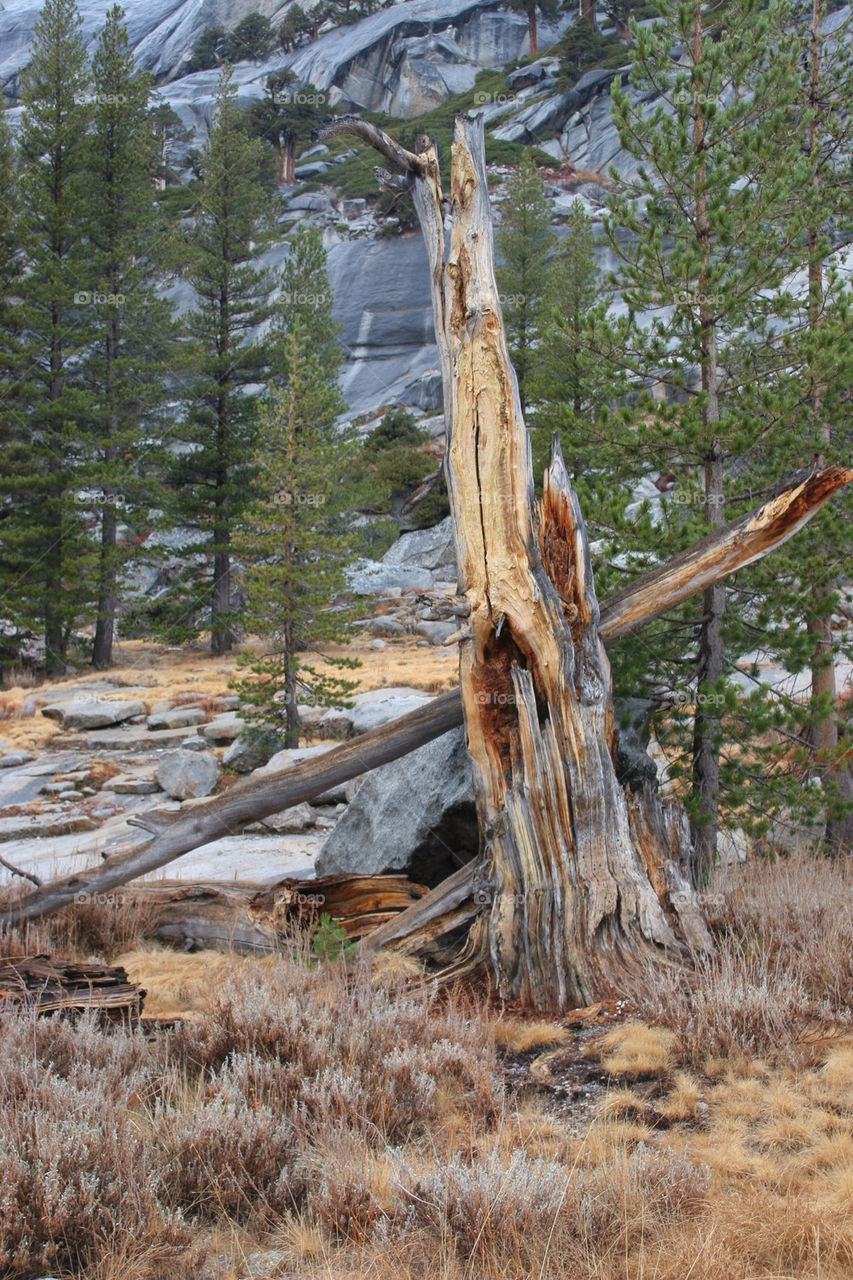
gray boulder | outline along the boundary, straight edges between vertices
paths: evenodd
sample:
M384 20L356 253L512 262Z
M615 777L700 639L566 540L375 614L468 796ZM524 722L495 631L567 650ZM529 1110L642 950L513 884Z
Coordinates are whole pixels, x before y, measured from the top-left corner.
M145 714L146 708L142 702L133 700L99 701L74 700L55 703L42 707L42 715L57 720L67 729L97 729L119 724L135 716Z
M297 180L309 180L323 175L328 169L328 164L321 160L317 160L296 166L294 173Z
M405 686L384 688L355 695L352 700L354 704L351 708L330 710L323 718L323 725L337 732L360 734L376 728L425 704L431 697L423 691Z
M170 709L153 714L148 717L147 724L149 730L154 731L179 728L187 728L204 722L207 714L199 707L175 707Z
M335 743L329 742L309 747L285 749L272 756L265 766L255 771L255 776L259 778L269 774L316 757L334 748ZM347 801L346 783L342 783L313 798L313 802L320 805L341 803Z
M252 733L248 735L244 732L235 738L224 754L222 761L225 766L239 773L249 773L265 765L275 753L278 745L273 734Z
M308 803L301 803L276 814L270 815L262 820L263 826L279 834L298 833L316 825L317 816L313 808Z
M430 571L389 565L367 559L363 559L347 569L346 573L348 589L356 595L367 595L389 593L397 595L405 591L425 591L433 585L433 575Z
M36 757L30 751L23 749L14 749L6 752L0 758L0 769L14 768L19 767L31 761Z
M453 634L459 629L459 623L455 621L421 621L416 623L414 629L415 633L426 638L433 646L441 646Z
M506 77L505 84L508 89L515 91L534 86L541 86L544 81L549 81L559 70L559 60L555 58L548 58L517 68Z
M406 628L398 619L388 616L381 616L371 619L367 624L366 629L372 635L378 637L398 637L406 634Z
M167 753L159 761L156 774L157 780L162 789L175 799L182 800L210 795L216 785L219 772L219 761L211 754L179 750Z
M117 794L136 795L151 794L161 790L160 785L155 779L135 776L131 774L119 774L106 782L101 791L111 791Z
M231 711L216 716L200 730L204 738L211 742L231 742L245 729L245 721Z
M451 516L448 516L434 527L405 533L392 545L383 557L383 565L428 570L434 572L441 570L456 578L456 559Z
M421 883L433 886L477 853L479 843L471 770L463 729L459 727L395 761L370 772L355 793L352 802L324 844L316 861L317 874L352 873L374 874L402 870Z

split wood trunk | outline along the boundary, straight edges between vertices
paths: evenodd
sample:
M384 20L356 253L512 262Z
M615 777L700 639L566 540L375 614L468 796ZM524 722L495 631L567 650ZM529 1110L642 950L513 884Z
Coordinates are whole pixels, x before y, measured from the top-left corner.
M494 271L492 230L481 117L458 117L451 157L451 235L446 257L441 187L435 145L425 139L415 160L413 192L429 255L436 334L443 376L447 440L445 462L461 589L471 610L460 644L460 685L481 836L482 867L474 877L474 895L485 908L472 925L464 965L487 959L501 995L534 1007L556 1009L588 1004L597 996L617 990L647 962L666 953L687 954L686 938L670 896L666 846L650 821L645 865L632 839L625 797L616 778L611 752L614 742L610 668L599 630L599 614L583 520L555 440L540 511L535 504L530 452L515 375L509 359ZM711 947L698 910L692 909L692 946ZM421 917L431 895L408 914ZM650 869L663 888L660 897L653 885ZM681 880L677 893L691 895Z
M7 957L0 962L0 1007L16 1006L34 1010L39 1013L99 1011L112 1019L128 1018L133 1023L140 1016L146 991L130 981L124 968L93 963L67 962L44 955Z

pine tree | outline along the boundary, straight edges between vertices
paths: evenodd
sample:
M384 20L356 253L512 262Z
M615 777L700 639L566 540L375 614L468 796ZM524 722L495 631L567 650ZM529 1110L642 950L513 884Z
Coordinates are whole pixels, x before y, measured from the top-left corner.
M805 181L789 187L787 215L798 234L791 236L791 278L805 277L805 289L795 289L791 314L779 338L752 368L749 385L756 389L771 380L781 398L777 416L788 432L787 467L849 460L853 436L849 390L853 377L851 335L853 304L850 288L832 255L833 245L844 239L848 225L853 175L847 158L853 145L853 125L848 107L853 97L853 54L850 47L850 18L828 36L821 29L826 13L820 0L813 0L808 9L797 12L801 52L799 89L792 116L801 144ZM832 617L853 541L853 496L846 490L814 518L792 546L773 558L773 566L756 566L751 576L753 588L765 597L791 601L786 626L776 626L771 647L788 670L811 668L811 698L806 705L791 699L784 746L790 756L792 741L798 744L793 761L822 781L827 846L836 851L853 843L853 778L843 756L848 745L839 735L836 659L842 646L834 633ZM800 628L789 625L795 616L801 619Z
M194 288L198 304L188 320L195 347L196 380L191 388L189 423L181 430L194 449L178 458L169 478L179 491L179 520L196 528L202 536L198 548L212 559L211 616L211 648L216 653L232 648L232 535L248 497L248 478L255 442L256 397L249 388L265 377L267 355L262 343L250 340L267 315L266 297L270 281L257 264L269 204L260 180L263 163L262 143L246 135L231 79L231 69L226 63L220 76L212 128L202 156L193 228L189 238L187 275Z
M0 111L0 207L0 393L4 404L9 393L8 379L13 369L16 348L12 334L16 324L14 300L19 290L22 266L20 219L20 200L17 156L6 118L5 106Z
M118 571L127 555L127 545L119 546L118 528L146 498L146 471L150 473L154 459L150 438L163 433L155 429L154 412L162 400L170 309L155 293L156 274L151 254L154 226L154 184L158 154L149 116L150 74L135 71L122 11L117 4L108 13L92 63L95 109L89 151L89 214L87 224L93 280L92 302L93 342L86 362L85 377L93 402L88 441L87 491L96 495L100 539L97 578L97 612L92 664L100 670L110 665L118 599Z
M617 391L611 373L603 368L592 346L592 333L605 319L612 295L596 262L596 238L591 220L579 200L572 203L567 216L567 233L551 263L542 302L541 334L530 379L533 408L527 415L534 451L534 476L543 473L553 432L559 433L566 463L572 473L582 470L589 453L590 426Z
M300 91L297 76L285 69L267 77L264 96L253 103L249 110L249 126L252 133L271 144L275 153L277 182L281 184L293 184L296 151L298 144L308 138L320 115L316 100L320 96L308 91Z
M20 288L21 262L19 218L20 200L18 186L17 158L4 109L0 113L0 237L0 566L7 560L7 530L15 520L14 500L9 489L9 473L8 454L12 446L12 424L17 411L12 394L18 350L15 331L17 325L16 304ZM3 622L0 626L0 634L9 630L8 642L4 634L0 640L0 661L13 654L14 619L9 616L11 599L6 596L6 579L0 599L3 609Z
M784 142L796 81L796 50L775 40L782 28L782 13L774 3L763 9L751 0L726 5L725 25L712 40L708 30L719 18L718 8L698 1L661 0L661 20L648 27L633 26L631 84L640 92L652 89L661 99L652 109L613 83L613 113L622 144L638 161L638 176L611 200L606 234L620 261L620 287L631 316L657 310L658 317L646 331L629 321L618 343L626 366L652 373L685 403L658 413L654 429L635 435L634 448L649 459L652 434L664 445L663 471L676 460L701 469L704 528L720 526L726 518L726 461L746 454L763 428L738 402L738 374L725 343L734 334L766 335L771 307L766 291L780 283L792 229L779 220L786 183L803 177L794 144ZM695 881L704 881L715 858L719 806L721 721L727 660L724 620L726 585L720 583L704 591L695 665L696 697L691 750L691 810ZM695 520L673 521L675 536L696 534ZM672 60L673 45L683 50L679 63Z
M298 745L299 721L297 684L300 673L309 676L313 701L339 703L353 684L319 672L299 656L303 650L347 638L348 611L328 606L344 585L344 568L354 553L356 534L347 511L351 496L348 474L356 445L336 433L333 422L344 406L335 378L343 357L331 316L331 295L325 271L325 255L316 229L296 235L284 272L275 328L275 380L263 409L258 440L256 498L245 513L242 538L253 561L247 573L247 625L273 647L261 656L241 655L240 664L252 672L238 684L242 698L255 706L262 723L280 729L286 747ZM353 660L324 658L337 666L355 666Z
M525 13L528 19L529 51L531 57L535 58L538 53L538 35L537 16L538 12L548 17L554 17L559 10L559 0L508 0L509 7L515 11Z
M74 0L47 0L35 25L30 62L22 76L23 113L20 131L21 234L25 269L16 314L19 341L16 356L15 412L7 411L9 442L4 452L5 488L12 501L3 524L1 555L7 583L7 609L21 626L43 628L46 670L62 672L74 627L90 594L91 545L85 534L77 484L82 453L77 426L88 405L79 385L79 362L91 333L87 303L91 275L83 233L86 188L87 130L92 116L87 61Z
M522 162L514 169L507 182L507 194L496 239L496 248L500 264L496 272L511 359L517 376L523 410L530 399L530 384L534 366L534 349L538 335L542 301L548 277L548 260L557 241L551 228L551 208L533 157L528 153Z
M232 62L247 60L260 61L270 50L274 40L274 32L269 18L255 11L243 18L226 38L224 49L224 57Z

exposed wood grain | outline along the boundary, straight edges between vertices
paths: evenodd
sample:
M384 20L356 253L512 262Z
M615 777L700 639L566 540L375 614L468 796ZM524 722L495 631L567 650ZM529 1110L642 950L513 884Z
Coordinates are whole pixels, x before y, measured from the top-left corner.
M107 1012L111 1017L125 1015L134 1020L139 1017L146 992L138 985L129 981L125 968L92 963L67 962L44 955L26 957L11 957L0 961L0 1005L16 1005L32 1009L41 1014L59 1011L76 1012L94 1010Z
M428 890L400 875L375 876L337 875L311 879L286 877L269 886L248 882L197 882L163 881L138 885L128 892L128 900L145 903L148 925L145 935L188 948L212 948L259 954L276 951L298 931L311 931L324 913L339 924L348 938L358 939L390 921L424 897Z
M663 565L637 578L605 601L601 610L601 630L604 637L611 641L626 635L689 597L759 559L797 533L837 490L853 479L853 470L839 466L829 466L812 473L804 480L768 499L751 512L713 532Z

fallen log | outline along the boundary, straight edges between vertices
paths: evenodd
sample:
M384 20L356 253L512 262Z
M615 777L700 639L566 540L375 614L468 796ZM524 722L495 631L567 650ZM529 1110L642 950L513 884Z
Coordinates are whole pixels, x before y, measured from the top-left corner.
M310 931L325 913L341 928L348 939L357 940L392 921L428 892L402 875L373 876L337 875L311 879L287 877L268 885L233 882L195 882L167 881L137 885L127 893L127 900L145 905L146 935L185 949L219 949L251 954L265 954L279 950L295 933Z
M158 868L202 844L239 831L248 824L297 803L310 800L328 788L405 754L464 722L459 689L433 699L430 704L315 759L239 785L184 814L150 812L133 819L134 824L152 832L157 838L125 843L100 865L77 875L45 884L0 915L0 927L43 916L61 908L80 894L102 893ZM853 478L853 471L833 465L815 473L641 577L600 604L599 634L605 643L629 634L704 588L710 573L730 574L756 560L797 532L836 491Z
M761 558L796 534L835 492L853 479L853 469L833 465L812 472L803 480L777 493L750 512L711 533L662 565L637 578L601 604L600 630L603 638L612 641L630 633L690 597Z
M91 963L66 962L43 955L27 957L11 957L0 962L0 1006L19 1006L39 1013L99 1011L114 1019L126 1017L135 1022L139 1018L146 993L141 987L130 981L124 968Z

